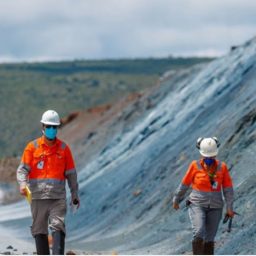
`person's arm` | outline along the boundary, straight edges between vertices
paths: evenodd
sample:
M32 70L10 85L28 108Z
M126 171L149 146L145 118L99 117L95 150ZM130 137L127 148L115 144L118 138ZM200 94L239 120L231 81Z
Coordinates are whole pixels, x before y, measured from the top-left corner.
M33 147L31 143L29 143L26 147L22 156L20 164L17 169L17 173L16 173L18 184L19 182L20 190L20 194L22 195L26 195L26 191L25 188L27 184L28 180L28 175L31 169L32 160L33 154Z
M73 158L70 148L67 145L65 149L66 157L66 161L67 159L65 171L65 176L67 180L71 195L71 200L73 204L77 205L78 208L80 206L80 202L78 194L78 189L77 174Z
M178 208L179 210L179 204L183 199L187 191L192 183L193 179L194 162L192 162L189 167L184 177L183 177L182 181L176 190L174 195L173 202L173 208L177 210Z
M232 179L230 175L227 167L225 163L222 163L223 173L223 183L222 185L224 198L226 203L226 208L227 214L231 217L235 216L234 215L233 208L234 195L233 184Z

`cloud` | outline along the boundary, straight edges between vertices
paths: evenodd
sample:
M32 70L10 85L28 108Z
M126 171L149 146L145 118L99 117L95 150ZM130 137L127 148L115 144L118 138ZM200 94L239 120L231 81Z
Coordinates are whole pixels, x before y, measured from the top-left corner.
M139 57L177 55L193 55L212 54L220 55L226 52L231 45L242 43L254 36L256 1L243 0L157 0L38 0L9 0L0 2L0 35L2 39L0 46L0 60L58 60L65 59Z

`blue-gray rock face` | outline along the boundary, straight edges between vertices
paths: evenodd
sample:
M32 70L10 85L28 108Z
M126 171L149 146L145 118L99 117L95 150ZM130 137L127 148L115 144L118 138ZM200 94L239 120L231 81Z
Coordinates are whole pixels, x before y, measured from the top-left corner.
M232 233L226 233L226 226L221 224L216 240L216 254L256 254L255 244L250 242L255 240L256 230L254 222L256 189L254 185L256 181L255 167L256 109L256 38L237 48L224 57L218 59L204 67L196 67L177 73L167 73L161 80L160 84L155 90L124 110L113 124L123 122L123 127L108 142L106 146L93 160L85 164L79 175L80 179L81 197L83 204L76 218L69 218L68 225L70 229L69 243L84 250L108 251L115 250L120 253L139 254L177 254L190 252L191 230L186 210L174 211L171 206L171 198L191 160L199 158L195 143L198 137L217 136L221 142L219 158L228 164L233 178L236 196L235 203L235 209L242 216L235 216ZM130 121L127 115L138 115Z

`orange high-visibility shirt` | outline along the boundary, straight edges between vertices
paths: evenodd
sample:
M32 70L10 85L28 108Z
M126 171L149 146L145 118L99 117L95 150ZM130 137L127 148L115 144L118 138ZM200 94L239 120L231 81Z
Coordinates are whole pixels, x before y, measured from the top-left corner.
M75 166L73 158L71 152L69 148L65 143L58 139L56 139L56 143L52 146L48 146L45 141L45 138L42 136L36 140L29 143L25 149L21 160L22 164L26 166L29 171L28 178L31 179L44 179L65 180L65 176L70 172L75 171Z
M182 180L182 184L186 186L188 186L192 185L192 189L203 192L210 192L214 191L216 192L221 191L222 188L225 188L232 187L232 180L229 174L228 169L225 163L217 160L215 162L216 167L216 171L213 179L215 183L216 186L213 186L210 181L210 178L207 172L203 167L203 161L202 159L199 161L193 161L190 165L187 172L186 173Z

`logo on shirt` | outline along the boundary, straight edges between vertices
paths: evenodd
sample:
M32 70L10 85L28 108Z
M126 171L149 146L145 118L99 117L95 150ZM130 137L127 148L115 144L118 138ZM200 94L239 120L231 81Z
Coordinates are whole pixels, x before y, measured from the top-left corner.
M44 165L44 161L42 160L40 160L37 165L37 169L43 169Z
M217 189L218 185L218 182L216 181L214 181L212 185L212 189Z

